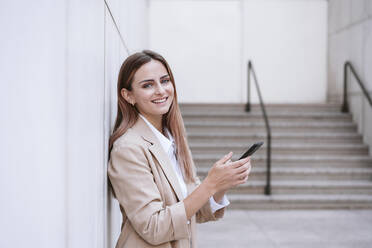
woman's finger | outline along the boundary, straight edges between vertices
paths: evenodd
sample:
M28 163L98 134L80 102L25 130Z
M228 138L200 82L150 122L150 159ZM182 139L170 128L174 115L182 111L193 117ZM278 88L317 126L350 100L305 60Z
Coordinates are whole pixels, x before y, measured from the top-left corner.
M243 165L249 161L250 161L250 157L246 157L246 158L233 162L230 164L233 168L237 168Z
M240 173L245 171L249 169L249 168L251 165L249 160L248 162L239 167L234 169L235 172L239 174Z
M237 185L243 184L247 182L249 175L246 175L243 179L239 179L237 182Z
M248 176L251 170L251 167L249 166L248 165L247 169L244 170L237 174L236 173L237 177L237 178L241 179L247 176L247 174Z
M230 158L231 160L231 158L233 154L231 151L230 152L219 160L218 159L217 164L222 164L226 163Z

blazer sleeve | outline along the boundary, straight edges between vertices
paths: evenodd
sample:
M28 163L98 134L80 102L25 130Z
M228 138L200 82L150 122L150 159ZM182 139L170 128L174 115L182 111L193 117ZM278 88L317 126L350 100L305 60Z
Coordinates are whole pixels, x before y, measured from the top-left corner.
M223 217L224 216L225 208L225 207L220 209L213 213L211 209L211 208L210 204L209 199L206 204L204 204L202 208L196 213L196 222L198 223L202 223L210 221L215 221ZM195 181L197 187L200 183L200 179L196 176L195 177Z
M156 184L146 155L145 148L135 144L126 144L114 148L111 152L110 162L108 166L108 175L116 197L123 208L130 222L136 231L144 240L153 245L158 245L167 242L187 238L189 237L189 232L185 208L183 201L170 206L164 206L160 193Z

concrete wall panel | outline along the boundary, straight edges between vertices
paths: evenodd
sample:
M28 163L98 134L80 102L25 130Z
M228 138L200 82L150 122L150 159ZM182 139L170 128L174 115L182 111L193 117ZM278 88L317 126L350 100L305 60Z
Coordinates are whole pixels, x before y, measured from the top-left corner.
M105 170L104 165L104 152L102 148L104 144L103 134L104 78L104 1L94 1L87 4L83 1L69 1L67 11L68 17L67 28L68 32L67 39L67 79L66 118L67 138L66 142L67 152L66 170L67 220L67 247L102 247L104 243L104 211L103 207L104 197L102 189L104 185Z
M262 1L256 0L234 1L186 1L152 0L150 4L150 46L156 50L164 53L174 68L177 84L180 91L180 102L246 102L246 90L247 64L248 60L253 60L265 101L269 103L322 102L326 101L327 73L326 56L327 38L327 2L322 0L314 1L280 1L272 0ZM256 91L252 85L252 92L253 103L258 101Z
M368 18L368 2L371 0L352 0L351 7L351 21L352 23L361 21L362 20L366 18Z
M150 48L161 53L168 61L174 73L180 102L241 102L242 85L241 80L241 22L240 1L160 1L156 0L150 2Z
M329 29L331 33L332 33L336 32L345 27L350 23L351 17L351 0L330 0L329 3L330 8L329 9Z
M1 76L0 101L1 124L0 133L0 193L2 201L0 207L0 247L35 247L46 248L52 246L58 248L66 247L65 236L66 232L65 157L65 117L66 46L65 42L66 32L66 3L62 0L52 2L44 2L37 4L27 1L14 1L3 3L0 9L0 27L2 34L0 41L0 72Z
M347 32L342 32L333 35L329 37L329 58L328 62L329 66L328 71L329 72L328 77L328 99L332 99L339 98L336 100L341 101L340 97L342 96L343 88L343 66L344 62L350 58L350 38Z
M372 1L369 0L363 1L339 1L334 0L329 2L329 26L332 31L328 35L329 42L328 73L328 96L330 101L334 101L341 102L342 97L343 73L343 63L348 60L351 61L357 72L364 83L371 96L372 94L371 88L372 80L372 73L370 68L372 68L372 31L371 27L372 17L368 11L371 7ZM372 142L370 131L372 124L371 119L372 111L354 77L350 75L349 82L350 108L354 119L357 123L359 132L364 135L364 141L371 146ZM351 18L347 18L348 7L350 11Z
M346 32L350 38L350 52L349 59L356 68L355 68L358 74L360 75L364 75L363 60L365 55L364 52L364 29L364 25L357 25L353 26ZM349 91L352 92L360 92L361 89L354 77L350 77L350 84Z
M372 91L372 19L370 18L364 25L364 31L363 52L363 58L362 67L363 65L364 78L366 86L371 93Z
M118 33L110 21L110 31L105 25L108 15L103 1L72 1L58 0L51 2L12 1L2 4L0 11L0 27L2 31L0 65L1 82L0 87L1 136L0 147L0 192L3 200L0 209L0 247L71 247L113 247L120 229L121 215L117 208L111 208L114 201L107 190L107 143L116 113L116 88L118 69L123 61L128 55L120 42ZM137 21L131 29L129 36L133 44L143 46L146 42L143 34L147 23ZM145 16L144 7L146 1L130 1L136 12L131 16ZM115 213L115 228L111 228L106 212ZM111 237L106 236L112 233L113 240L110 244Z
M147 48L148 41L147 36L147 16L148 12L147 0L109 0L108 5L114 18L113 20L107 8L105 8L105 16L104 21L105 25L104 68L104 93L105 97L104 104L104 138L105 142L104 149L105 158L104 167L106 171L108 156L108 142L115 123L117 111L117 81L120 68L125 59L131 54L137 51ZM122 218L118 202L113 196L111 189L107 187L107 177L104 177L105 206L106 220L106 247L115 247L118 238L121 230ZM125 43L123 44L118 32L119 30ZM119 29L117 30L114 24L114 19Z
M125 48L121 42L121 40L111 17L106 7L105 24L105 114L105 144L108 144L109 138L112 131L112 127L114 124L116 116L116 98L117 100L116 92L116 88L119 70L122 62L128 55ZM107 196L107 247L114 247L118 237L118 233L120 233L120 228L122 219L118 204L116 199L114 199L112 192L110 188L106 188ZM105 145L106 162L108 158L108 147ZM115 4L109 6L114 9L112 10L115 14ZM110 1L111 4L115 1Z

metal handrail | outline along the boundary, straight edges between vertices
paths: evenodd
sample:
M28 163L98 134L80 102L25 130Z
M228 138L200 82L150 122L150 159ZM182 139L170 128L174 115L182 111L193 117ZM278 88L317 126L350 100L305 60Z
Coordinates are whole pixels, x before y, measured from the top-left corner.
M251 108L250 103L250 77L251 71L252 71L259 99L261 108L265 122L266 129L267 135L267 164L266 179L265 194L267 195L271 195L271 130L268 117L266 111L257 79L256 74L251 61L248 61L247 74L247 102L245 110L246 112L250 112Z
M347 98L347 91L348 73L347 75L348 69L347 71L348 67L352 73L357 81L369 103L372 108L372 100L369 94L361 80L350 61L346 61L344 64L344 85L343 100L343 104L341 110L341 111L345 113L349 112L349 106Z

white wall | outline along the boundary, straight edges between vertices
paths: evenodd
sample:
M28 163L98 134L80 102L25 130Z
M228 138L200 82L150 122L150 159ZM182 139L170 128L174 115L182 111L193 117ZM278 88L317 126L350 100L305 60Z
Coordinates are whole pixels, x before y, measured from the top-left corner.
M96 0L87 5L85 1L68 1L67 8L67 46L66 53L67 79L65 84L66 92L65 105L66 117L65 121L66 139L66 162L65 166L66 172L65 184L66 192L66 242L68 247L103 247L105 242L104 231L104 195L102 191L105 175L103 146L105 145L104 140L103 113L104 105L104 53L104 2Z
M244 61L252 60L255 68L264 100L271 103L318 103L326 101L326 63L327 31L327 1L323 0L245 0L244 5ZM252 87L253 99L258 99L255 89ZM246 79L246 70L244 75Z
M0 247L49 247L98 247L114 247L120 229L121 217L115 201L111 199L107 187L107 146L116 113L116 88L118 69L127 55L103 1L76 1L59 0L49 3L42 1L16 1L3 3L0 12L0 27L2 31L0 65L1 82L0 87L0 138L0 194L2 201L0 208ZM116 20L124 37L130 37L126 42L133 47L129 51L146 47L146 1L127 0L123 1L109 1L115 5L112 9L121 16ZM126 15L121 12L131 13Z
M124 39L125 43L128 48L130 53L143 50L143 49L148 48L148 0L106 0L110 7L113 15L118 25L120 31Z
M351 62L364 83L371 97L372 95L372 4L372 0L360 0L356 1L346 0L339 1L331 0L329 3L329 19L328 44L329 48L328 59L328 100L341 103L343 91L343 65L347 59ZM350 108L354 119L358 125L358 131L364 135L364 142L372 146L372 109L362 94L359 86L353 77L349 77L349 96ZM372 148L369 153L372 155Z
M183 1L161 0L151 0L150 4L149 25L149 36L150 48L162 54L168 61L174 74L180 102L199 102L203 103L218 102L240 102L241 82L241 8L240 1Z
M107 144L115 122L117 111L117 82L119 70L123 62L129 54L148 48L148 31L147 23L148 5L147 0L111 0L107 2L112 13L113 17L109 14L108 8L105 8L105 75L104 81L105 87L104 96L105 94L105 112L104 116L105 144ZM107 247L115 247L120 231L122 220L118 202L113 196L111 189L107 188L107 177L104 177L105 181L103 189L107 197L106 199L105 206L107 232ZM108 146L104 146L105 162L108 158ZM119 31L115 27L114 20L118 26ZM105 171L107 170L107 163L104 163ZM122 34L123 43L118 33Z
M326 98L326 86L327 10L327 0L239 0L235 1L223 0L176 0L150 0L150 12L149 39L151 48L160 52L168 59L175 73L176 81L181 102L230 102L241 103L246 101L246 70L248 58L253 61L263 93L265 102L274 103L302 103L325 102ZM254 91L253 98L256 103L257 96Z
M65 167L66 161L66 131L65 127L66 113L65 99L66 95L66 4L63 0L38 3L27 1L12 1L2 4L0 11L0 28L1 32L0 47L1 51L0 62L1 85L0 94L0 138L0 194L1 198L0 211L0 247L66 247L66 188L65 179L66 171Z

